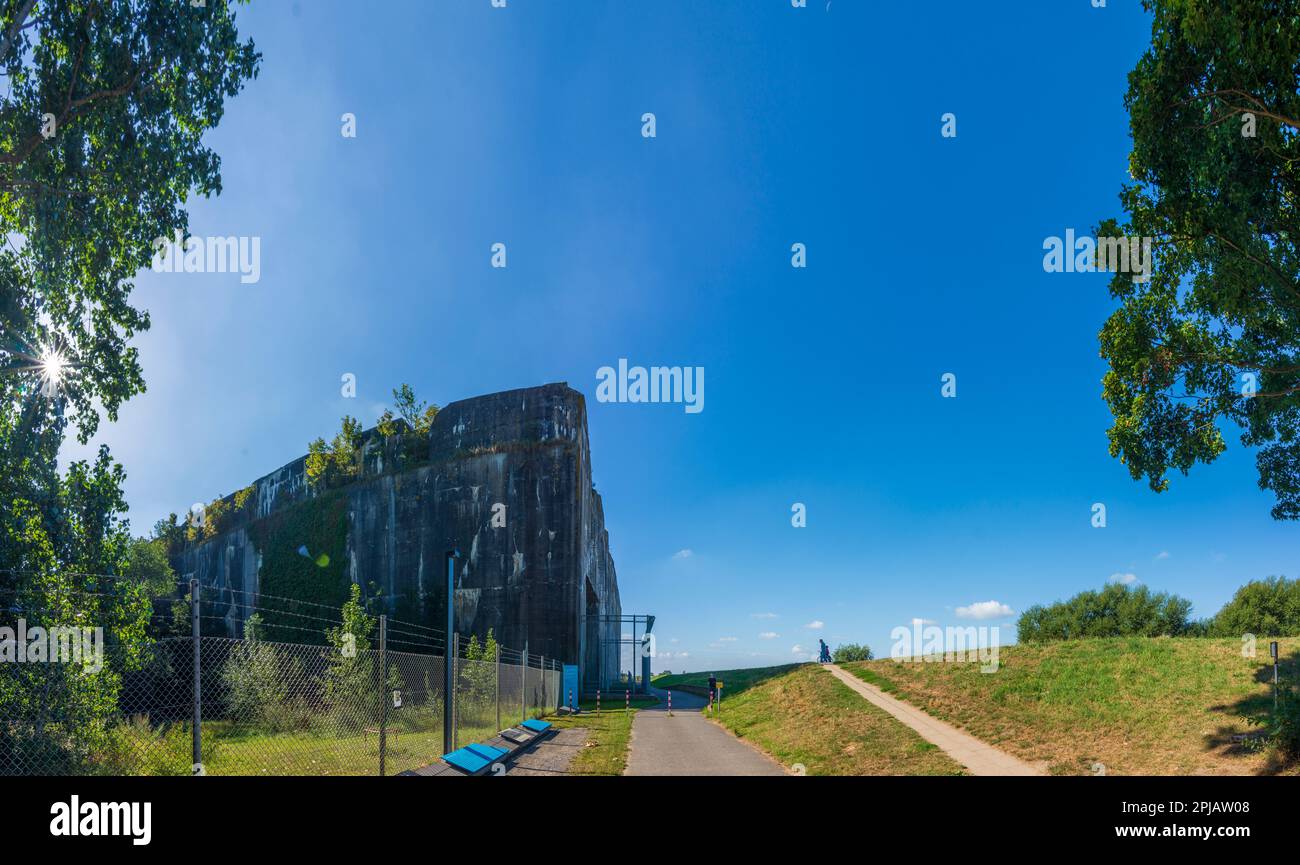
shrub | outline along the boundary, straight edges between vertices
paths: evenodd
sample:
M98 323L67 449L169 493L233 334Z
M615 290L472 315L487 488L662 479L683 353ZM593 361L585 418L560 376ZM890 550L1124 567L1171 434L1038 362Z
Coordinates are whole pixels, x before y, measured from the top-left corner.
M1300 694L1293 687L1284 687L1279 690L1277 708L1271 715L1251 717L1247 719L1250 723L1264 727L1264 737L1249 740L1253 749L1260 750L1270 746L1276 748L1283 759L1290 762L1300 759Z
M1290 580L1280 577L1271 577L1266 579L1252 581L1240 587L1232 598L1211 621L1209 629L1213 636L1236 637L1248 633L1264 636L1283 636L1300 634L1300 579Z
M872 650L865 644L850 643L838 645L833 654L833 658L836 663L856 661L868 661L873 659Z
M1024 611L1017 622L1019 642L1035 642L1094 637L1139 636L1183 636L1194 630L1189 618L1192 602L1176 595L1150 592L1144 585L1134 588L1120 584L1111 584L1098 591L1084 591L1067 600L1046 606L1036 605Z
M261 640L262 621L258 614L252 614L245 623L245 640L234 646L225 661L222 671L222 680L227 692L227 708L233 720L269 732L284 732L308 727L312 718L311 710L291 692L290 682L303 682L306 674L299 658L281 654L276 645Z

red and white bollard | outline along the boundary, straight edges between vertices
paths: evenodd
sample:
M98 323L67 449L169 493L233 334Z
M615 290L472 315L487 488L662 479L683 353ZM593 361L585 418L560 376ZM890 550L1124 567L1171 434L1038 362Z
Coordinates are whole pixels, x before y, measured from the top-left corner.
M671 694L671 690L667 690L667 707L669 716L673 715L672 714Z
M625 691L625 713L630 711L630 689Z
M568 689L568 702L570 713L571 715L574 710L573 697L573 693L572 689Z
M599 714L600 712L600 701L601 693L599 688L596 693L596 713Z

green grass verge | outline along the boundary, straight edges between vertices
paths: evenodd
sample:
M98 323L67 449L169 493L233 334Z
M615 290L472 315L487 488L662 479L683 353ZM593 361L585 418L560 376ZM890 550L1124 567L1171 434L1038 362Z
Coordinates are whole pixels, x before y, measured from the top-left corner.
M808 775L961 775L961 767L917 734L856 694L819 665L808 664L746 670L718 671L717 676L725 683L723 703L713 719L740 737L756 745L790 769L801 764ZM676 684L696 685L691 675Z
M801 666L799 663L778 666L720 671L714 673L723 686L722 690L724 699L737 695L763 681L790 673ZM677 674L659 677L652 680L655 687L667 690L683 686L707 690L709 672L699 673Z
M1245 717L1266 714L1271 708L1271 669L1267 641L1259 641L1256 658L1243 658L1241 640L1194 638L1103 638L1001 648L999 671L984 674L977 663L872 661L841 664L844 669L906 701L1028 761L1043 764L1054 774L1225 774L1297 773L1296 767L1282 764L1273 755L1251 752L1239 739L1252 730ZM1282 680L1297 680L1300 639L1281 640Z
M580 702L581 713L576 715L562 715L549 719L557 729L580 728L586 729L586 742L569 767L570 774L615 776L622 775L626 765L632 722L637 710L659 702L653 698L634 698L631 702L631 711L625 711L621 700L614 709L608 701L602 701L602 710L596 714L594 700Z

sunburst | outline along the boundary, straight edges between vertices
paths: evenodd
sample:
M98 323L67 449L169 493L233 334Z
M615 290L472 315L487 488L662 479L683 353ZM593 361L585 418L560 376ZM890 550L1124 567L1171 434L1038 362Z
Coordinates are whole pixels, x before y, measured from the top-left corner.
M37 361L37 368L41 384L41 390L43 395L49 398L57 397L59 389L71 371L71 364L65 355L60 349L50 346L42 346Z

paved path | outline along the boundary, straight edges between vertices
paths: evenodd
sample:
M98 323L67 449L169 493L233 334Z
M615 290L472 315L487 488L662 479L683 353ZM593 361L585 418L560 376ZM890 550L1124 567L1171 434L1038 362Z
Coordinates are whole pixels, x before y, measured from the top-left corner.
M782 776L788 774L781 765L705 717L701 712L708 700L679 691L672 694L673 714L669 717L665 702L638 711L633 720L626 775L716 776ZM662 701L666 699L665 692L655 691Z
M827 668L842 682L870 702L911 728L928 741L936 745L973 775L998 776L1010 776L1041 775L1045 773L1032 765L975 738L953 726L883 692L880 689L830 663Z

